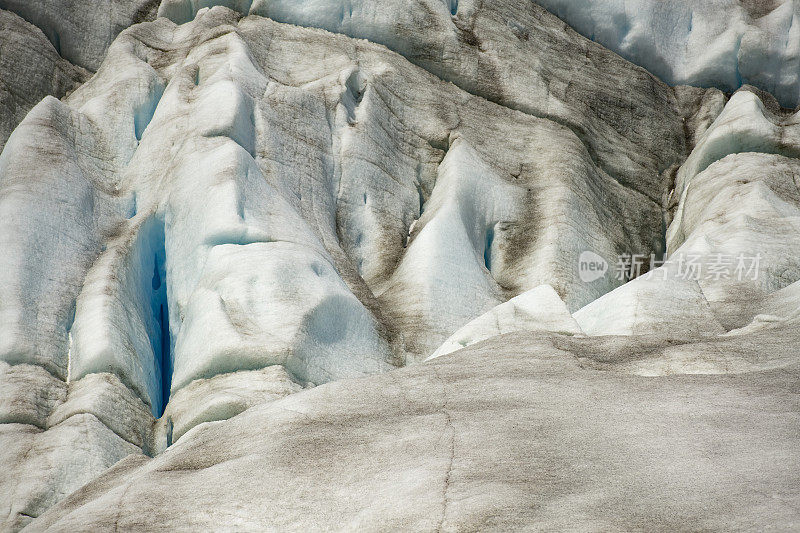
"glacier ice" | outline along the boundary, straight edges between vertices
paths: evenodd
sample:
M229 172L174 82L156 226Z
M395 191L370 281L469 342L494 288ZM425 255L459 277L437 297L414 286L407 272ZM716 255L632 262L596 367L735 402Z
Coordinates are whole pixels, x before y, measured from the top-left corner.
M79 380L88 374L110 372L116 374L148 404L152 406L153 415L160 416L168 399L172 362L171 348L172 342L169 329L163 222L145 213L140 213L130 229L123 230L117 240L108 243L106 249L87 273L83 290L78 298L74 320L71 330L71 344L69 352L69 380Z
M790 529L796 518L796 463L797 439L796 368L728 375L643 376L637 369L624 368L630 360L643 365L668 351L683 350L685 356L746 359L756 354L785 353L786 344L759 347L726 338L713 343L672 346L635 337L594 340L515 333L441 357L432 362L373 377L335 382L251 409L230 420L199 426L160 456L146 462L132 456L37 519L35 527L63 529L112 525L133 529L181 528L286 529L295 531L345 527L359 530L404 529L424 530L515 529L533 524L552 530L605 528L632 531L643 524L666 529L688 523L723 531L732 523L750 528L769 523ZM730 513L732 501L737 506L735 519Z
M98 9L94 2L71 1L67 7L58 0L44 0L33 2L25 0L1 0L0 5L0 32L3 36L3 54L0 58L0 107L4 111L0 115L0 151L13 130L33 107L47 95L61 98L73 91L99 67L113 39L123 30L132 24L155 18L159 0L116 0L104 9Z
M23 364L13 366L0 361L0 424L23 424L42 429L46 428L49 415L52 410L65 400L68 388L65 382L55 377L40 366Z
M697 2L682 0L651 2L647 0L593 0L585 1L563 0L538 0L540 4L564 20L579 32L633 62L646 68L668 83L718 88L732 92L744 84L751 84L770 92L786 107L796 107L800 102L800 4L793 0L782 0L771 2L724 0Z
M691 180L712 163L721 159L730 154L749 152L771 153L796 158L800 155L800 112L777 114L768 109L756 94L748 90L741 90L734 94L721 112L699 138L695 147L676 175L676 194L681 195Z
M125 441L137 447L146 453L151 453L155 445L152 432L153 418L149 408L141 399L114 374L105 372L89 374L84 378L71 382L67 389L67 394L51 411L47 419L46 428L51 428L75 416L82 414L90 414Z
M5 527L16 530L20 529L55 503L98 476L111 466L127 456L142 453L138 447L125 441L91 414L82 413L71 417L45 431L26 424L0 424L0 441L7 473L0 481L0 494L4 495L6 518Z
M675 104L669 90L662 84L655 83L651 75L597 46L565 30L561 22L534 3L505 2L489 6L470 1L460 2L456 15L451 14L449 4L440 0L413 0L389 3L372 0L341 0L265 1L255 0L246 13L267 17L275 21L322 29L382 44L439 77L469 92L525 113L553 120L572 129L601 168L617 179L650 197L658 196L657 173L670 165L682 150L683 138L678 132L674 115L665 110ZM164 0L159 13L198 12L201 4L190 0ZM623 78L637 99L620 99L614 87ZM581 50L571 58L575 66L560 61L559 51L572 48ZM618 71L614 78L599 74L603 69ZM656 125L672 121L666 130ZM637 108L633 122L631 104ZM512 21L518 32L509 31ZM424 32L417 31L421 25L429 29ZM237 2L240 9L247 2ZM481 43L495 43L490 48ZM182 16L177 22L187 22Z
M76 301L85 273L126 206L126 201L114 195L105 163L89 154L101 145L92 121L52 97L47 97L33 109L11 137L0 157L3 193L0 197L0 216L4 222L0 234L0 245L5 252L0 259L0 270L8 273L0 292L0 315L4 331L0 338L0 359L12 364L27 363L39 364L58 377L67 376L68 331L74 318ZM50 154L31 163L30 154L38 149Z
M39 28L50 41L58 54L71 63L93 71L97 70L104 58L108 47L119 33L132 24L153 18L159 0L116 0L99 9L95 2L84 0L72 0L67 6L58 0L41 0L33 2L26 0L0 0L0 9L13 12Z
M292 379L283 366L275 365L263 369L250 371L242 370L226 374L220 374L208 379L195 380L172 396L166 410L158 424L154 426L154 433L151 437L154 451L159 452L176 442L191 429L204 423L229 419L254 406L268 403L302 390L304 386Z
M60 98L88 79L89 73L62 58L38 29L14 13L4 10L0 3L0 32L3 36L4 53L0 58L0 78L3 82L0 86L0 152L10 134L32 108L48 94Z
M666 235L668 254L665 264L587 305L574 315L581 328L589 335L641 334L669 331L678 336L717 335L746 326L760 314L764 300L800 279L800 267L792 251L798 244L797 234L800 217L800 197L798 190L797 114L773 115L753 92L742 90L735 94L712 124L700 137L695 148L677 172L672 195L680 198ZM690 263L706 267L724 260L728 266L717 275L705 271L686 277ZM743 275L734 275L741 261ZM758 275L746 273L755 266Z
M0 468L13 474L0 482L1 528L149 527L206 528L225 523L236 529L371 528L415 524L421 529L469 528L507 508L496 527L522 529L535 517L558 530L577 525L631 526L679 530L689 522L663 523L676 502L699 510L692 524L714 528L730 519L721 509L737 503L746 522L788 523L797 515L775 500L743 497L744 487L763 486L792 500L793 468L763 459L793 452L795 377L800 268L795 257L800 204L798 112L782 108L764 86L785 102L793 83L793 42L782 41L791 6L717 1L701 6L670 2L643 6L627 20L615 10L639 5L596 2L580 11L601 39L620 40L644 65L656 47L696 78L728 90L669 85L577 32L537 4L513 0L301 1L178 0L118 2L107 13L78 2L61 21L57 2L0 2L0 21L19 64L0 56L0 104L15 111L1 123L11 134L0 156L0 405ZM686 279L681 272L689 256L706 262L758 253L761 270L753 279ZM681 28L665 27L693 12L687 49L708 44L697 64L651 38L684 39ZM625 253L667 260L630 281L613 276L615 261ZM579 258L587 251L610 266L591 282L579 277ZM718 463L705 464L685 441L719 450L719 430L728 437ZM769 414L756 429L766 440L753 444L752 409ZM713 432L686 420L688 412L717 424ZM682 480L701 471L688 501ZM247 475L259 480L256 488L239 485ZM547 458L531 471L529 457ZM727 86L732 68L743 78Z
M444 342L426 361L434 359L492 337L514 332L529 331L550 331L565 335L583 335L582 331L570 314L566 306L552 287L548 285L542 285L521 294L495 307L488 312L471 321L459 329Z
M800 8L796 1L756 2L737 0L718 0L700 3L683 0L670 0L656 3L645 0L593 0L588 2L571 0L539 0L539 4L561 18L583 35L650 71L671 85L689 85L718 88L732 92L745 84L751 84L771 93L786 107L796 107L800 101ZM381 43L420 64L436 63L418 50L418 42L431 35L398 31L397 27L412 27L420 13L428 14L427 24L435 25L434 36L448 26L447 17L453 17L457 29L466 32L470 26L459 23L485 6L469 0L460 2L430 0L384 5L373 0L309 0L288 2L271 0L163 0L158 13L180 23L191 21L199 10L214 5L224 5L245 14L251 13L298 25L316 27ZM530 24L515 12L506 15L505 27L522 40L530 39ZM443 50L442 63L459 61L456 43L452 41L435 44Z

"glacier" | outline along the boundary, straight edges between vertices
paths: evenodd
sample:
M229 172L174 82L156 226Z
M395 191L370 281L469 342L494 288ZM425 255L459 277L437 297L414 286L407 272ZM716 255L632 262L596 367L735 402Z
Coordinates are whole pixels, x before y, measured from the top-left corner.
M0 272L0 470L0 530L470 530L474 529L681 530L792 529L798 522L800 260L800 111L797 107L800 42L797 2L647 2L375 0L124 0L104 10L86 2L0 0ZM587 256L598 268L588 278L582 270Z
M538 3L558 16L579 32L633 62L644 67L671 85L690 85L734 91L744 84L754 85L773 94L782 105L792 108L800 104L800 4L793 0L773 1L749 0L717 0L702 2L679 0L652 2L645 0L604 0L598 1L542 0Z

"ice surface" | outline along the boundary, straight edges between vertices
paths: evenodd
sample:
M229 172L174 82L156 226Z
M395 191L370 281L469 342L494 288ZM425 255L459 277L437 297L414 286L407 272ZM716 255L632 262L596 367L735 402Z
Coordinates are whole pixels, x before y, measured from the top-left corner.
M469 92L525 113L554 120L570 128L578 135L600 167L619 180L654 199L658 194L658 173L681 157L683 142L669 108L675 103L671 92L661 84L654 84L651 75L574 34L563 31L563 23L533 2L502 1L487 5L468 0L460 2L455 16L451 12L453 4L439 0L410 0L389 3L376 0L334 0L270 1L254 0L248 13L295 25L318 28L385 45L439 77ZM193 0L164 0L161 13L196 12L200 5ZM637 95L628 101L636 108L635 112L617 97L622 89ZM560 56L580 49L566 64ZM492 47L480 46L485 42L495 43ZM668 123L667 129L656 125ZM177 21L186 22L183 14ZM240 10L246 2L237 4Z
M685 337L710 336L722 334L725 330L714 315L696 281L682 279L677 273L677 267L670 268L665 266L644 277L636 279L580 309L573 316L584 332L590 335L643 335L667 332L677 338Z
M171 399L169 405L156 429L155 450L161 451L176 442L191 429L203 423L229 419L254 406L271 402L302 390L303 386L293 381L284 368L278 364L261 370L247 371L239 371L227 374L219 374L207 380L200 379L179 390Z
M117 0L110 2L101 9L92 0L72 0L67 6L59 0L41 0L33 2L26 0L0 0L0 9L12 11L39 28L50 41L57 53L70 62L93 71L97 70L105 56L106 49L120 32L132 24L153 17L157 0Z
M75 385L69 405L90 405L99 418L112 392L96 397L85 391L96 375L113 374L159 417L170 397L197 379L281 364L299 381L316 383L385 370L426 356L463 324L513 296L546 282L556 287L574 309L617 286L612 282L588 287L574 281L574 271L557 266L576 257L590 239L608 259L619 248L650 248L658 236L657 168L680 157L682 129L667 88L612 55L596 49L621 72L599 89L593 76L573 78L583 68L563 67L547 74L582 90L615 95L623 83L639 95L632 106L598 107L588 97L576 100L537 82L535 97L520 85L508 86L506 104L525 109L523 113L485 100L439 80L381 46L252 17L242 20L221 7L199 12L200 5L191 6L193 21L178 27L164 19L123 31L97 75L61 103L46 99L23 123L0 158L8 219L22 222L3 226L10 282L4 287L3 357L7 362L39 364ZM476 58L480 48L452 27L451 17L471 13L469 4L437 6L429 14L440 29L408 38L410 48L453 46ZM574 35L561 35L559 21L529 5L518 14L555 47L541 51L557 59L560 49L587 45ZM490 85L466 72L467 63L424 61L425 67L495 100ZM389 15L373 8L354 11L355 16L376 17L375 35L391 35ZM43 142L63 157L32 168L28 154ZM485 17L476 26L485 38L519 41ZM219 415L185 415L175 406L173 431ZM108 422L120 434L144 448L147 434ZM617 114L640 125L629 132L614 122ZM35 185L40 189L18 201L15 195ZM504 70L516 65L517 56L498 62ZM78 408L62 407L56 420ZM233 413L236 407L208 408ZM542 64L526 60L535 72Z
M761 356L784 356L797 337L796 333L760 339L758 347L742 339L722 338L714 342L675 346L634 338L582 338L515 332L425 363L375 377L330 383L251 410L227 421L201 425L160 456L148 462L128 460L37 520L36 527L67 529L114 523L129 529L229 527L242 530L397 529L431 530L524 529L533 524L546 530L593 530L680 529L687 523L715 531L732 526L757 529L764 524L791 530L798 517L795 456L798 448L797 366L743 374L642 377L628 363L658 362L666 351L680 350L696 358L754 360Z
M678 172L675 188L678 195L682 194L691 180L712 163L721 159L730 154L749 152L755 152L779 154L795 158L800 157L800 111L793 114L776 115L769 111L757 95L747 90L743 90L734 94L721 113L698 139L696 146Z
M800 266L793 251L799 244L800 196L798 189L800 162L797 158L797 115L773 116L753 92L739 91L728 103L720 115L700 138L694 150L679 170L673 194L679 194L681 199L666 235L669 255L665 264L589 304L573 315L581 327L589 335L646 334L668 331L676 336L716 335L744 327L765 311L774 294L800 279ZM783 293L790 299L781 305L790 305L794 293ZM793 315L783 312L787 320Z
M579 335L583 333L554 289L548 285L542 285L513 298L466 324L445 341L427 360L433 359L495 336L518 331L549 331L566 335Z
M299 379L316 383L387 370L388 344L378 335L375 320L336 274L332 266L320 255L293 243L260 243L246 246L219 244L209 255L204 275L184 308L185 319L176 340L173 389L181 388L196 379L239 370L252 370L282 363Z
M729 98L717 89L670 88L643 70L580 36L533 2L420 1L362 2L240 2L227 5L299 25L250 16L207 2L163 2L165 17L121 31L95 76L62 101L46 98L21 122L0 156L0 384L0 430L11 436L0 461L26 482L0 485L0 516L17 529L128 453L131 458L54 511L70 509L78 500L101 521L109 497L122 527L141 524L125 512L168 487L178 496L141 517L146 521L177 505L162 523L177 523L189 513L180 493L211 474L220 479L250 461L282 491L310 473L316 488L336 479L336 504L386 487L340 484L352 476L351 459L371 468L405 439L400 468L380 477L442 481L409 489L434 528L451 523L453 507L476 499L459 497L460 435L485 441L486 429L463 431L476 417L459 418L456 409L487 414L511 428L500 449L514 449L531 415L553 420L593 414L541 443L571 442L595 451L606 429L630 439L624 416L607 425L584 391L603 395L605 406L649 405L654 432L686 409L666 412L636 375L750 373L740 382L781 398L767 372L786 378L796 343L798 263L798 117L750 86ZM679 279L680 258L761 253L762 275L755 280ZM620 253L659 254L670 251L668 266L625 284L610 274L587 282L576 272L583 252L612 265ZM320 524L298 494L278 494L296 501L265 518L248 507L240 529ZM488 350L442 373L442 364L476 348L471 346L426 365L405 385L395 368L420 362L449 339L442 351L483 340ZM338 409L363 430L353 441L375 446L355 454L326 432ZM686 396L703 400L707 385L729 392L730 413L743 413L728 377L693 381L678 377ZM154 464L164 485L135 484L120 504L115 478ZM243 461L214 431L224 426L242 446L274 446ZM390 377L370 377L365 397L326 383L390 371ZM376 516L408 517L394 484ZM284 484L280 461L307 445L317 453L315 461L293 462ZM489 461L478 474L483 495L487 483L508 484ZM609 470L622 477L644 470L625 453L625 468ZM228 504L216 496L196 526ZM494 370L516 376L516 387L494 379ZM367 512L352 519L353 528L374 523ZM728 509L741 490L718 493ZM738 419L726 419L731 434L746 432ZM686 425L679 437L695 442L696 428ZM538 406L520 413L507 408L528 402ZM399 418L431 407L418 421ZM688 472L700 461L688 457L681 463ZM305 444L287 443L282 428ZM660 380L658 386L670 391L677 381ZM508 501L504 491L487 513ZM558 392L540 396L544 381ZM749 449L736 446L733 463ZM251 415L270 412L267 423Z
M237 11L244 14L248 14L253 0L161 0L157 14L160 17L165 17L179 24L187 23L193 20L199 11L215 6L223 6Z
M0 447L3 451L2 458L2 469L7 474L0 478L0 493L2 497L4 514L8 519L8 528L19 529L55 503L95 478L109 467L130 454L141 454L139 448L121 439L91 414L77 414L44 432L30 425L16 424L0 424Z
M0 271L8 273L0 290L0 359L12 364L21 363L39 364L56 376L67 377L67 338L75 312L75 303L86 272L101 248L103 238L120 219L126 202L109 191L107 167L92 155L100 146L93 124L56 99L48 97L35 107L11 137L0 157L0 173L3 193L0 197L0 247L5 251L0 257ZM48 158L30 158L37 151L47 151Z
M458 327L502 302L502 292L492 276L487 258L491 256L493 243L496 248L502 239L488 239L498 224L512 217L522 199L522 191L497 177L466 142L455 138L440 166L435 188L424 207L423 218L418 222L419 230L393 275L378 296L387 299L395 299L410 286L420 293L420 303L405 310L413 316L420 316L432 327L425 337L426 347L431 350Z
M110 242L102 255L88 272L82 293L77 303L76 318L71 330L72 340L70 351L70 380L77 380L91 373L114 372L150 406L155 416L160 416L167 401L171 374L171 338L169 334L163 222L147 213L141 213L116 240Z
M61 380L51 375L40 366L21 364L12 366L0 361L0 424L28 424L44 430L47 425L47 420L51 410L65 400L67 393L67 385Z
M50 413L47 420L47 428L55 427L71 417L82 414L91 414L122 439L147 453L153 453L152 428L154 419L148 406L131 391L116 375L109 373L94 373L76 381L70 382L67 395Z
M769 2L745 2L738 0L718 0L699 2L676 0L657 2L646 0L591 0L585 1L563 0L538 0L540 4L564 20L579 32L637 64L646 68L668 83L712 87L733 91L746 82L770 92L786 107L796 107L800 102L800 4L792 0Z
M48 94L60 98L83 82L88 78L88 73L79 67L75 67L59 56L57 52L38 29L17 15L1 8L0 2L0 33L3 37L4 52L0 60L0 110L0 151L13 130L33 107Z
M700 3L683 0L669 0L664 2L603 0L599 1L541 0L539 4L565 21L581 34L620 54L624 58L647 69L668 83L712 87L733 91L748 82L772 93L787 107L795 107L800 101L800 9L793 0L751 4L737 0L717 0ZM180 23L191 21L199 9L212 5L224 5L245 14L251 13L294 24L316 27L381 43L407 56L414 47L414 40L427 37L393 31L391 24L412 25L411 13L434 13L437 27L445 26L446 17L468 16L476 9L474 1L439 1L397 2L387 5L368 0L305 0L301 1L245 0L163 0L158 14ZM523 39L528 35L528 24L513 18L508 21L508 27ZM444 49L454 47L449 42Z

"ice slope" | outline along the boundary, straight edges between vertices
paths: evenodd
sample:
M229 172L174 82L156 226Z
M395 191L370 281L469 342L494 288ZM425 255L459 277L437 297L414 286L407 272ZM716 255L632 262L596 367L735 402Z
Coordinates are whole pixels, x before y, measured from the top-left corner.
M699 2L688 0L671 0L655 2L648 0L537 0L540 4L569 24L579 32L636 64L643 66L668 83L720 88L727 91L734 91L744 84L752 84L773 94L784 106L793 108L800 104L800 4L794 0L747 1L737 0L716 0Z
M389 3L376 0L310 0L235 2L225 1L163 0L158 13L179 23L188 22L204 6L220 4L280 22L319 28L384 45L437 76L471 93L524 113L549 119L569 127L583 142L593 160L612 177L655 200L660 194L659 173L673 163L676 153L682 153L684 141L672 124L666 129L659 127L667 119L662 111L675 103L668 87L654 81L651 75L571 31L562 22L534 3L503 0L493 2L425 0L405 0ZM622 79L629 94L622 98L619 90ZM571 56L568 62L562 61L565 54Z
M718 0L699 2L688 0L670 0L655 2L648 0L539 0L537 4L547 9L583 35L653 73L669 84L719 88L731 92L746 84L752 84L773 94L784 106L793 108L800 103L800 4L793 0ZM455 30L478 41L484 41L479 26L474 24L474 14L484 12L496 22L495 28L524 41L530 40L530 23L511 2L485 3L474 0L425 0L384 3L373 0L313 0L291 1L259 0L162 0L158 13L179 23L191 21L199 9L213 5L223 5L242 12L263 15L279 21L322 28L384 44L459 85L475 87L474 66L467 66L463 52L453 42L430 40L431 33L412 31L415 26L447 29L451 22ZM496 81L496 88L486 88L487 97L513 101L513 105L531 106L531 101L508 94L506 87L525 77L523 72L509 77L491 56L501 51L510 55L540 52L521 48L509 51L495 35L478 60L478 68L488 70ZM443 66L430 58L438 56L445 60ZM552 106L547 111L560 115ZM548 77L539 81L547 85Z
M549 331L565 335L582 335L583 333L554 289L548 285L543 285L525 292L494 308L463 326L444 342L426 361L442 356L492 337L514 332L531 331Z
M37 105L14 132L0 158L0 240L5 252L0 260L7 282L0 286L0 362L43 368L49 378L28 390L6 384L12 409L6 418L33 424L43 435L85 413L88 435L114 448L99 454L87 477L122 452L105 430L150 456L181 440L196 425L228 417L312 384L382 372L425 358L462 325L515 295L547 282L573 310L619 285L615 280L588 286L578 281L570 265L590 242L609 259L624 249L655 249L661 239L660 170L682 160L685 140L678 102L668 87L575 33L563 33L563 23L532 5L520 10L534 33L558 46L542 50L554 61L529 63L528 73L551 68L566 49L586 50L551 74L587 96L581 102L565 97L554 120L489 101L441 79L381 45L254 16L245 18L220 6L200 13L192 22L179 26L164 18L123 31L95 76L62 102L49 97ZM28 522L54 500L35 496L71 459L64 446L47 462L26 467L41 484L6 497L13 507L8 523ZM473 57L482 54L480 44L447 27L441 33ZM508 93L535 106L552 96L546 86L522 89ZM476 31L499 36L492 18L477 19ZM494 56L508 72L516 59ZM73 487L71 480L51 496L56 500ZM627 169L624 176L609 174L611 167ZM12 373L0 378L9 384L19 379ZM600 87L593 76L606 72Z
M60 98L77 87L88 78L88 73L82 69L71 64L62 58L39 30L12 12L0 9L0 33L3 45L0 55L0 132L0 152L11 133L30 110L46 96L51 95Z
M93 0L72 0L65 2L58 0L0 0L0 8L15 13L41 30L61 57L74 64L95 72L104 59L108 47L121 31L136 23L155 18L159 0L115 0L98 5Z
M129 457L31 523L31 529L48 531L134 529L206 530L211 529L300 531L333 529L438 531L445 530L606 530L759 529L765 526L791 530L798 521L797 466L799 414L797 361L787 367L786 357L798 341L796 331L784 329L781 336L771 335L752 342L722 338L710 343L666 344L663 338L576 338L516 333L475 345L424 364L373 377L331 383L246 412L231 420L198 426L156 459ZM764 359L784 365L741 374L644 377L633 365L652 365L682 354L715 361Z
M667 198L668 216L673 219L666 232L668 259L647 273L650 257L642 257L643 274L573 313L580 330L590 335L638 335L667 334L677 339L737 335L794 324L798 319L797 283L800 278L800 265L796 257L800 219L800 114L780 110L768 95L748 87L739 91L722 107L716 90L679 96L687 111L688 140L695 146L683 165L672 173L675 179ZM530 328L555 330L543 320L500 325L500 318L508 314L515 299L492 310L464 327L434 352L433 358L481 339ZM618 274L613 263L600 279L586 282L591 284ZM676 362L672 371L691 371L692 363L683 368Z
M794 482L794 471L761 469L749 478L737 466L797 445L778 428L793 428L786 420L763 423L774 447L753 445L737 387L763 391L765 409L791 413L798 299L797 237L797 117L751 86L728 99L718 89L672 88L576 32L534 3L505 0L489 3L410 1L394 3L238 2L206 9L215 2L163 3L162 18L121 32L95 76L62 101L46 97L26 116L0 155L0 374L0 468L13 474L0 482L3 528L69 526L72 519L102 527L147 525L149 519L208 527L233 505L253 519L240 527L324 527L333 516L360 525L401 523L418 508L395 505L398 487L422 498L421 516L430 516L431 493L441 494L428 446L404 455L385 484L342 484L341 474L395 450L397 434L434 440L446 460L460 435L484 443L490 420L509 425L462 500L444 494L443 514L432 526L449 524L448 505L464 500L464 516L496 516L500 500L482 501L486 483L505 487L519 469L502 450L526 448L531 436L513 429L546 399L556 406L546 420L589 412L577 430L545 434L543 446L572 441L596 451L603 405L612 408L611 435L632 435L623 415L631 405L644 405L654 432L672 423L676 441L711 442L712 435L690 424L673 424L687 405L661 401L679 382L685 398L707 399L707 386L718 387L731 403L704 411L709 420L720 420L737 445L727 457L740 478L693 496L713 526L731 518L720 509L741 504L742 485L781 491ZM664 281L642 277L625 284L609 275L588 283L577 274L579 256L588 249L613 266L620 253L657 254L669 248L674 274L680 257L760 252L764 275L755 280ZM234 479L217 472L265 475L298 445L280 432L272 413L306 420L301 437L334 454L295 462L289 476L273 476L260 487L298 488L277 512L257 497L235 505L212 490L243 497ZM594 523L629 524L607 509L626 509L631 518L658 503L643 524L656 526L675 500L682 475L664 474L662 490L627 505L621 496L599 510L593 493L576 505ZM135 489L129 498L141 521L121 502L118 517L80 515L116 497L116 474L130 475L151 498L161 489L176 497L157 510ZM596 493L614 494L646 468L629 439L618 463L594 455L595 465L626 483L591 485ZM453 370L465 414L491 404L475 430L457 433L441 364ZM371 507L358 495L390 494L389 502L353 518L326 511L316 490L331 492L338 498ZM350 423L367 447L342 459L323 445ZM395 369L420 362L449 339L459 345L476 342L474 359L453 352L406 374ZM130 460L39 522L35 518L123 457ZM767 516L780 526L794 516L759 500L746 513L747 524ZM671 472L718 472L690 453ZM202 517L182 490L214 498ZM529 328L590 335L518 336ZM663 378L663 375L743 373L744 377ZM159 467L193 447L187 467ZM509 376L536 375L529 386L495 376L498 368ZM574 474L563 487L585 486L597 478ZM658 376L658 399L637 376ZM511 471L492 478L494 453ZM426 375L414 385L390 385L407 375ZM151 491L148 468L168 481ZM562 504L551 491L540 496L548 509ZM398 477L428 480L423 488L397 481ZM599 395L599 409L582 395L586 389ZM442 446L439 416L452 440ZM231 462L218 469L208 450ZM309 413L292 410L310 396ZM391 425L369 425L369 412ZM647 446L658 456L660 433ZM222 438L210 429L223 426L231 431ZM208 465L199 478L183 473ZM311 490L296 480L315 478ZM531 354L519 365L512 354Z
M677 336L716 335L747 326L760 315L772 315L771 322L791 322L797 319L794 312L800 304L794 294L784 291L800 279L800 264L794 251L800 244L800 113L773 114L752 91L742 90L735 94L699 139L695 148L677 172L672 196L680 198L666 236L669 255L665 264L589 304L574 315L583 330L590 335L641 334L669 331Z
M59 0L0 0L0 115L0 152L10 134L32 108L47 95L61 98L87 80L91 72L96 71L105 56L108 47L119 32L133 24L155 18L159 0L115 0L98 9L97 2L72 0L66 3Z
M96 170L97 191L108 190L108 218L75 228L89 244L103 240L103 247L85 249L89 265L74 260L76 276L88 272L80 295L69 293L49 324L59 334L59 355L45 358L55 372L67 373L76 380L90 373L112 370L159 414L170 388L177 390L195 379L282 363L301 381L323 382L336 377L378 371L406 351L426 355L459 326L523 289L550 281L574 308L612 288L614 283L586 288L556 266L579 252L588 236L607 256L621 248L651 249L656 238L660 208L635 190L625 188L597 167L578 136L559 124L488 103L435 79L379 46L352 41L313 30L299 30L255 17L240 22L230 11L218 8L179 28L164 20L130 29L112 48L106 66L63 105L45 100L41 113L50 106L92 123L88 131L104 139L86 163L107 162ZM447 279L464 279L454 268L467 268L477 284L454 286L446 299L435 293ZM2 156L9 168L24 171L25 152L12 143ZM671 104L662 111L668 126L677 123ZM11 314L8 323L23 330L29 322ZM548 246L531 246L527 240L540 234ZM34 335L5 337L24 346ZM265 35L285 46L264 48ZM20 127L18 143L26 142L23 133L36 114ZM8 287L21 301L23 284ZM289 119L279 108L304 113ZM506 150L485 139L505 139ZM32 231L18 231L8 237L18 239ZM306 128L296 143L298 122ZM475 307L476 294L488 303ZM563 215L580 218L565 225ZM327 54L323 64L314 49ZM589 197L579 185L589 182ZM22 251L7 260L28 257ZM98 230L108 223L108 237ZM140 48L152 39L154 48Z

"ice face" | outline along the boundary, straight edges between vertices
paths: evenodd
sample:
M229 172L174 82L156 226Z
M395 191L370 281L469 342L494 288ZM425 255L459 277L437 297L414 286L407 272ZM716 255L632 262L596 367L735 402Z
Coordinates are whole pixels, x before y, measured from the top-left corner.
M103 9L97 9L95 2L80 0L72 1L67 8L57 0L44 0L36 2L29 2L25 0L0 0L0 10L5 10L15 13L30 23L38 27L51 43L57 54L71 63L95 72L104 59L107 48L118 34L127 27L140 21L153 18L156 5L152 0L118 0Z
M786 107L795 107L800 101L800 6L791 0L769 3L752 3L739 0L717 0L700 3L683 0L671 0L662 2L605 0L599 1L543 0L537 3L556 15L582 35L618 53L626 59L645 68L669 84L719 88L731 92L746 84L751 84L770 92ZM408 56L422 37L394 31L395 25L413 25L408 14L427 12L439 27L446 27L447 18L452 17L456 20L476 9L473 1L431 0L386 4L372 0L232 1L163 0L158 14L180 23L191 21L200 9L213 5L224 5L245 14L251 13L298 25L319 28L377 42ZM508 28L524 39L529 26L513 17L508 19Z
M773 114L753 92L743 90L736 93L699 138L697 145L677 172L672 195L680 199L675 208L675 216L666 233L668 258L664 265L602 297L576 312L574 316L583 330L589 335L612 335L651 334L666 330L677 336L718 335L748 326L754 320L760 324L750 326L750 331L765 327L765 321L756 317L769 314L768 307L773 304L782 309L766 322L781 323L794 320L794 312L786 309L783 298L791 298L786 290L800 276L800 265L790 251L797 245L797 224L800 202L797 185L800 139L796 113ZM785 290L782 298L772 295Z
M702 3L680 0L653 2L643 0L625 1L605 0L601 1L541 0L540 4L564 20L583 35L618 53L627 59L646 68L668 83L712 87L733 91L747 83L769 91L786 107L795 107L800 101L800 5L791 0L769 3L750 3L737 0L716 0ZM765 12L760 6L770 6Z
M556 287L574 310L617 286L613 281L587 286L557 264L575 259L589 242L609 261L618 248L649 249L659 234L656 168L681 157L682 123L668 100L669 90L609 53L607 57L620 72L599 88L588 76L570 84L610 96L633 83L639 97L632 108L603 108L610 118L620 114L640 125L628 132L600 114L592 100L577 101L539 83L525 89L509 84L506 98L526 108L545 105L557 122L491 102L438 79L382 46L253 17L244 19L218 6L179 26L164 19L127 30L110 48L106 67L63 102L44 100L17 130L1 158L9 224L3 227L10 283L4 286L3 360L41 365L73 383L99 373L112 373L158 417L169 397L195 381L221 374L283 364L295 380L315 383L380 371L425 357L458 328L514 295L547 282ZM476 44L462 40L451 26L449 6L431 11L446 27L425 37L441 44L454 39L468 57L476 57ZM479 82L448 61L430 67L465 86ZM49 146L61 156L31 166L33 145ZM541 33L562 48L583 42L548 30ZM517 42L481 18L480 31ZM531 24L546 12L532 8L519 14ZM181 53L163 56L162 39L170 40ZM655 130L668 131L666 144L655 149ZM564 67L549 74L560 79L582 69ZM474 88L488 96L489 84Z
M0 160L0 406L0 430L8 441L0 460L26 484L0 483L0 502L11 502L8 521L17 529L125 455L133 456L54 514L79 501L106 508L105 496L135 506L108 486L147 463L171 491L174 482L235 458L209 428L229 428L240 439L243 419L258 421L251 434L266 434L289 420L285 434L330 447L316 456L326 468L339 451L334 429L316 441L326 407L358 427L372 415L388 423L355 443L396 444L398 430L420 447L399 456L404 477L439 452L433 470L459 475L457 429L450 415L454 384L468 383L466 410L490 400L502 405L563 398L564 391L618 391L607 383L621 375L633 398L647 400L648 389L630 375L785 372L794 353L798 290L797 237L797 115L779 108L768 95L748 86L730 98L717 89L671 88L633 64L566 28L563 22L531 2L422 0L410 2L163 2L161 19L122 31L95 76L61 101L48 97L35 106L11 136ZM759 253L763 270L758 278L686 280L680 276L681 261L693 255L705 259ZM624 253L660 255L669 251L668 264L628 283L611 275L616 257ZM508 376L548 368L559 392L539 397L540 378L528 373L521 388L493 380L493 359ZM713 63L730 72L728 30L723 29ZM584 255L607 267L589 281L576 272ZM634 38L641 28L612 18L613 39ZM285 460L284 440L266 443L270 464ZM336 462L352 473L351 461L376 459L363 449ZM337 391L364 388L351 405L339 406ZM398 410L421 416L402 428L393 426ZM514 428L513 415L498 408L491 417ZM436 353L436 362L397 372ZM658 25L674 21L663 2ZM698 16L693 32L717 23ZM712 394L695 384L685 394ZM248 417L257 410L271 413L264 419ZM310 412L296 411L311 396ZM391 380L418 372L408 383ZM723 387L723 380L693 382ZM762 388L764 376L747 383Z
M3 87L0 91L0 107L4 110L0 116L0 152L11 133L35 104L39 103L45 96L50 95L60 98L88 79L89 73L83 69L71 64L60 56L40 30L14 13L3 10L0 3L0 32L4 37L4 58L9 58L0 62L0 77L3 81Z
M444 342L427 360L431 360L495 336L514 332L533 331L550 331L565 335L583 335L582 331L570 314L566 306L552 287L548 285L542 285L513 298L499 305L463 326Z
M69 375L71 380L79 380L88 374L110 372L116 374L150 406L155 417L160 416L168 400L172 373L172 343L169 328L164 222L156 216L140 214L137 221L116 241L112 241L87 274L83 292L77 302L76 319L70 331Z

